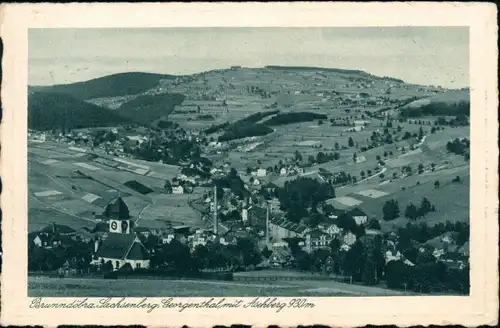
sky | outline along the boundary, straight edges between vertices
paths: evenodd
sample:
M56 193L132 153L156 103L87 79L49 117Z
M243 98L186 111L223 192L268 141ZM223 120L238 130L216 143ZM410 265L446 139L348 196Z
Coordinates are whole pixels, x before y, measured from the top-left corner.
M359 69L375 75L399 78L406 82L427 85L440 85L447 88L469 87L469 31L466 27L332 27L328 28L147 28L121 29L112 28L90 29L30 29L28 35L28 84L33 85L48 85L77 82L121 72L149 72L179 75L195 73L238 65L246 67L262 67L266 65L301 66L353 69Z

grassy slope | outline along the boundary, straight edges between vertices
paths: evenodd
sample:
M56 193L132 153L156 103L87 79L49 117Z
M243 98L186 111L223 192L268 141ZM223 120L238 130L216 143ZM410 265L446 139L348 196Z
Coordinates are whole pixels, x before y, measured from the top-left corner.
M405 106L411 108L417 108L424 105L431 103L456 103L461 101L465 101L470 102L470 89L461 89L459 90L452 90L430 97L417 100L412 102Z
M68 129L105 126L112 126L122 124L128 124L132 121L113 112L95 105L87 103L68 95L55 93L38 92L28 95L28 124L29 128L44 130L57 129L63 128Z
M430 225L433 225L440 222L445 223L448 219L452 222L459 221L468 222L469 218L469 199L470 177L467 168L465 168L459 172L438 177L434 179L399 191L376 199L354 195L354 198L365 200L359 207L364 210L370 216L376 217L380 222L384 231L389 231L401 226L405 226L408 221L404 216L404 212L407 205L411 202L418 207L423 197L427 197L430 202L436 207L436 212L430 213L425 217L418 220L416 222L425 222ZM385 222L382 220L383 214L382 210L384 203L390 199L394 199L398 201L400 210L400 217L393 221ZM458 175L459 175L463 183L452 183L451 180ZM434 184L436 180L440 181L440 187L435 189ZM383 190L380 186L378 189Z
M174 76L161 74L136 72L130 72L128 73L121 73L102 77L82 82L49 86L34 86L30 87L30 92L43 91L47 92L68 94L77 99L86 100L95 98L120 96L136 94L143 92L156 86L161 79L170 78Z

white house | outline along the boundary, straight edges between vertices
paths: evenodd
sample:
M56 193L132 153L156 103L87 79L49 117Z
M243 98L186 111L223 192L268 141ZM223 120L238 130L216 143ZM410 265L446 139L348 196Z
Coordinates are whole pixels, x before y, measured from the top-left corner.
M350 246L346 244L342 244L340 247L341 250L346 252L350 250L351 247Z
M242 220L245 224L248 220L248 210L247 208L243 208L242 211L241 215L242 219Z
M357 238L356 237L353 233L349 232L344 236L343 240L345 244L349 246L353 245L356 241Z
M286 176L288 173L287 169L284 167L280 169L280 176Z
M340 234L341 230L337 225L333 224L329 226L328 226L325 231L327 233L330 235L334 236Z
M267 174L267 170L262 168L259 168L256 173L256 176L261 177L265 177Z
M398 250L395 254L393 251L389 250L385 252L385 259L386 263L389 263L391 261L397 261L402 259L403 257L402 255Z
M354 208L354 209L348 212L348 214L352 216L352 217L355 221L357 225L362 225L367 223L368 219L368 217L365 212L364 212L358 208Z
M176 186L172 187L172 193L175 194L182 194L184 193L184 189L183 186Z

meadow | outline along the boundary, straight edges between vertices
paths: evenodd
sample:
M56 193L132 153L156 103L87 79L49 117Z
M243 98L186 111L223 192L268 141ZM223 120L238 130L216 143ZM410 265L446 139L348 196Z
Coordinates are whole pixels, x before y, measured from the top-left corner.
M353 285L332 281L296 281L244 282L193 280L151 280L123 279L113 280L74 278L54 278L29 276L28 281L28 297L35 297L228 297L303 296L388 296L403 295L404 293L377 287Z

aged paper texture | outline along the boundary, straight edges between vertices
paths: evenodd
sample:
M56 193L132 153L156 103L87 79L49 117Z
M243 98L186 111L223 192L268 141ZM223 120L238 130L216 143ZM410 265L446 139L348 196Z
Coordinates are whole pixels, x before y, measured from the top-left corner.
M458 324L468 326L498 323L498 256L497 41L496 6L482 3L296 3L90 4L17 4L0 6L0 32L4 44L2 89L3 122L1 126L2 226L1 325L125 325L210 327L216 325L246 324L251 326L318 324L333 326Z

